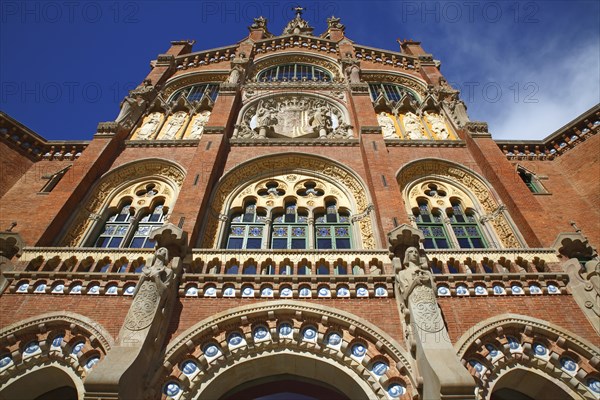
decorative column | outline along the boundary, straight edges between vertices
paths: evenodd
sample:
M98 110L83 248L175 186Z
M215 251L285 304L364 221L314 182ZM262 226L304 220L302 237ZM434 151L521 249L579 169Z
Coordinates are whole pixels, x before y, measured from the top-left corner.
M157 386L152 384L152 371L160 370L162 350L168 331L169 320L177 295L177 291L182 270L182 262L187 253L187 233L171 224L167 224L151 233L151 239L155 240L157 249L152 264L144 267L134 292L132 302L124 323L119 333L117 343L107 355L90 373L85 382L85 399L127 399L156 398L161 395L155 392Z
M423 382L423 386L418 388L422 398L430 400L441 399L475 399L475 381L461 363L450 341L440 309L437 303L432 274L429 270L425 254L419 250L419 244L424 238L421 231L408 225L404 224L388 233L390 255L396 276L396 299L403 316L405 337L420 375L417 381Z

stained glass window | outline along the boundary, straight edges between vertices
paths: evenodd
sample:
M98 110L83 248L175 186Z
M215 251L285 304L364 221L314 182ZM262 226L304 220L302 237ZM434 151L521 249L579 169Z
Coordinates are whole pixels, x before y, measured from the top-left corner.
M485 248L486 244L474 214L472 210L465 211L459 200L452 200L452 211L448 213L453 232L459 244L460 248Z
M432 212L427 201L422 200L418 202L418 209L414 210L414 215L417 221L417 225L424 235L424 247L430 249L442 249L450 247L447 235L443 225L443 221L440 213L436 210Z
M164 207L162 203L157 203L151 211L151 212L143 216L140 221L132 239L130 247L135 248L154 248L155 242L149 238L149 233L163 225L165 215L164 214Z
M120 248L124 242L125 238L130 226L130 221L131 215L130 213L131 201L127 201L120 209L117 213L112 214L107 220L101 233L95 243L95 247L110 248Z
M333 200L326 203L326 208L324 213L316 214L315 223L315 240L317 249L347 249L351 248L351 242L350 216L348 212L338 210L337 205Z
M227 248L232 249L261 249L264 232L264 228L265 212L257 212L256 203L252 200L246 203L244 211L233 214L228 236L227 244Z
M308 215L306 211L302 210L298 210L297 205L295 201L290 201L285 204L285 209L283 213L276 213L274 216L271 237L271 249L305 249L307 246L308 234L307 236L308 222Z

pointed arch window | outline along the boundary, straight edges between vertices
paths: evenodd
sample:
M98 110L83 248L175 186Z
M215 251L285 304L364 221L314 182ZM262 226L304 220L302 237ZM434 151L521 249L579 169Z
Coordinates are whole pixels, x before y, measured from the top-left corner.
M316 248L321 249L347 249L351 248L351 240L350 217L349 213L345 211L338 211L336 201L328 201L326 204L326 209L324 213L316 214L315 223Z
M448 213L448 215L453 232L459 244L460 248L483 248L487 247L480 228L477 222L474 212L471 210L465 210L461 202L455 199L451 201L452 207L452 211Z
M163 224L166 211L162 202L161 202L154 205L150 212L141 218L136 231L133 236L130 247L135 248L153 248L155 243L154 241L149 238L150 233L154 230L158 228Z
M119 210L109 215L103 228L95 243L94 247L109 248L117 248L122 247L130 227L131 211L130 213L131 204L131 200L126 200L121 206Z
M417 227L422 231L425 238L424 243L424 247L428 249L444 249L449 248L449 241L447 233L444 227L442 215L439 210L431 211L428 201L424 200L418 200L418 208L413 211L413 214L416 219Z
M234 213L233 215L227 242L227 249L260 249L262 244L263 237L265 229L265 223L266 216L263 211L257 212L256 201L250 200L246 202L243 212Z
M276 214L273 223L271 238L271 249L303 249L307 248L308 234L308 213L304 210L299 210L295 201L286 202L284 212Z

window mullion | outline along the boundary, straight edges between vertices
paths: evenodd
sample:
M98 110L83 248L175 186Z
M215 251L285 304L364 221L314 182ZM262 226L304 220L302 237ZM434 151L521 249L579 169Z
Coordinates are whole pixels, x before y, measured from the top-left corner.
M451 223L451 219L448 217L442 217L443 224L449 240L451 244L450 248L460 248L460 245L458 240L454 232L453 228L453 224Z

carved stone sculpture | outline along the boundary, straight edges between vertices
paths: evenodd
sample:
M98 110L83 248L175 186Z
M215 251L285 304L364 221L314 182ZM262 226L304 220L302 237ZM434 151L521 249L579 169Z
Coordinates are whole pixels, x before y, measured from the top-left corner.
M257 117L257 127L259 131L258 134L259 138L266 138L268 133L273 130L273 126L277 123L276 112L275 108L271 106L266 106L262 103L258 106Z
M210 117L211 112L206 110L198 114L193 123L188 138L191 139L199 139L204 131L204 128Z
M239 82L241 77L242 70L243 70L241 66L237 65L234 65L231 70L229 76L227 80L228 83L235 84Z
M127 128L131 128L133 125L139 118L145 109L147 104L146 100L140 95L136 95L134 96L128 96L124 98L120 105L121 109L119 114L115 120L116 123L118 123Z
M328 133L332 130L332 121L329 112L325 106L322 106L317 109L309 120L309 122L314 131L318 132L320 138L326 138Z
M423 127L417 115L411 112L407 112L404 116L403 121L405 129L406 135L412 140L421 140L426 138Z
M156 112L151 114L145 124L143 124L138 133L137 138L139 140L147 140L155 133L159 126L161 121L161 113Z
M182 269L182 260L187 253L187 234L172 224L168 223L150 233L150 238L156 242L158 248L151 263L144 267L133 293L133 299L114 348L89 374L85 382L86 392L92 398L105 398L110 393L110 398L136 399L141 398L156 398L156 393L151 393L152 387L150 381L153 375L146 372L160 368L162 358L158 349L164 345L167 335L170 314L177 298L177 289Z
M441 115L433 113L428 113L427 111L424 113L426 118L430 124L433 131L440 140L447 140L450 136L443 118Z
M385 112L381 112L377 117L379 124L382 129L384 139L396 139L398 138L394 124L393 120Z
M163 135L162 135L161 139L166 140L171 140L175 139L177 134L181 128L185 121L186 115L185 111L180 111L175 113L168 123L165 126Z
M232 137L234 139L248 139L259 138L258 133L251 129L245 121L242 121L239 125L235 125L235 129L233 134Z
M397 297L404 316L406 338L422 379L429 384L423 386L422 397L428 399L442 399L451 398L474 399L475 382L458 358L448 335L434 289L435 285L426 260L416 246L423 240L423 233L413 227L403 224L389 233L390 250L396 276ZM400 261L403 247L405 250L402 264Z
M359 66L355 63L350 63L345 69L345 71L347 78L350 83L360 83L360 70Z

